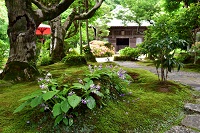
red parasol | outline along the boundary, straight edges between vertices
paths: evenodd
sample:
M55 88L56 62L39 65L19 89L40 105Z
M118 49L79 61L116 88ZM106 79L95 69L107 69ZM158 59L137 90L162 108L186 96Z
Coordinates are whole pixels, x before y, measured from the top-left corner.
M36 35L47 35L51 34L51 27L48 25L44 24L40 24L36 30Z

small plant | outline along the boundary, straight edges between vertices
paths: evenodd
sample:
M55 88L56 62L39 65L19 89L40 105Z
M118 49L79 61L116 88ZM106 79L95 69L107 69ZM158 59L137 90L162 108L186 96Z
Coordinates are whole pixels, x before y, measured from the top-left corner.
M130 82L131 77L125 73L127 72L121 69L112 66L108 66L105 68L103 68L102 65L93 67L89 65L89 72L84 79L78 79L78 82L72 83L72 85L66 85L68 84L61 85L57 83L54 79L53 80L49 72L44 78L40 78L38 81L41 89L21 99L21 101L26 101L18 107L13 113L16 113L22 110L25 106L29 106L33 108L37 107L42 111L49 111L55 120L54 125L55 126L62 122L68 126L72 125L75 117L77 117L80 110L84 112L85 106L86 107L92 110L98 105L101 107L105 105L103 101L109 98L114 98L118 95L121 95L126 88L126 87Z
M92 62L96 62L95 57L91 51L91 49L88 45L83 48L84 52L85 59L88 61Z

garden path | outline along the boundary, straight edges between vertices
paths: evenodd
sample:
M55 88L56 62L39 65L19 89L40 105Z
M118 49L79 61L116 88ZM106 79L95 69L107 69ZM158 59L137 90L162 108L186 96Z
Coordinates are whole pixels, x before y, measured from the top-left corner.
M187 85L191 86L194 89L200 91L200 73L191 72L187 72L181 71L177 72L175 69L173 72L168 74L168 78L169 80L173 80L181 83ZM139 68L147 70L155 74L157 74L156 72L156 68L154 67L148 66L144 66L140 65L135 62L127 61L116 61L114 62L122 66L130 68Z

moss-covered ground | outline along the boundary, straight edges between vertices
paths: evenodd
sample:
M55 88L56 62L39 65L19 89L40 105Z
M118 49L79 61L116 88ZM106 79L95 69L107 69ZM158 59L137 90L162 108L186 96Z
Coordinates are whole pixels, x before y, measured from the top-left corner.
M16 84L11 82L0 81L0 132L5 133L29 133L42 132L47 133L52 132L59 133L72 132L85 133L89 132L98 133L133 133L137 132L142 133L161 133L169 129L174 125L178 125L184 116L183 106L185 102L193 101L192 95L194 92L185 86L173 82L159 83L156 76L146 70L125 68L134 79L134 82L129 85L128 90L125 96L115 99L111 99L106 102L106 105L101 108L97 108L92 111L88 110L81 114L76 118L72 127L66 127L61 125L53 128L53 121L47 112L43 113L39 113L37 109L33 110L29 108L24 109L22 112L15 114L12 112L22 103L18 100L23 97L40 88L36 82L20 83ZM53 74L53 78L57 78L59 82L71 83L78 78L83 76L87 70L87 66L73 67L59 63L52 65L39 68L43 71L48 71Z

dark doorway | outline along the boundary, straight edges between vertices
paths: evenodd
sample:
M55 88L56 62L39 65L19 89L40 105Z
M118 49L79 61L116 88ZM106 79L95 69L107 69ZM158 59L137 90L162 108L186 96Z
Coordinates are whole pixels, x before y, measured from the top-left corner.
M129 38L116 38L116 51L120 51L118 50L122 49L126 47L129 47Z

